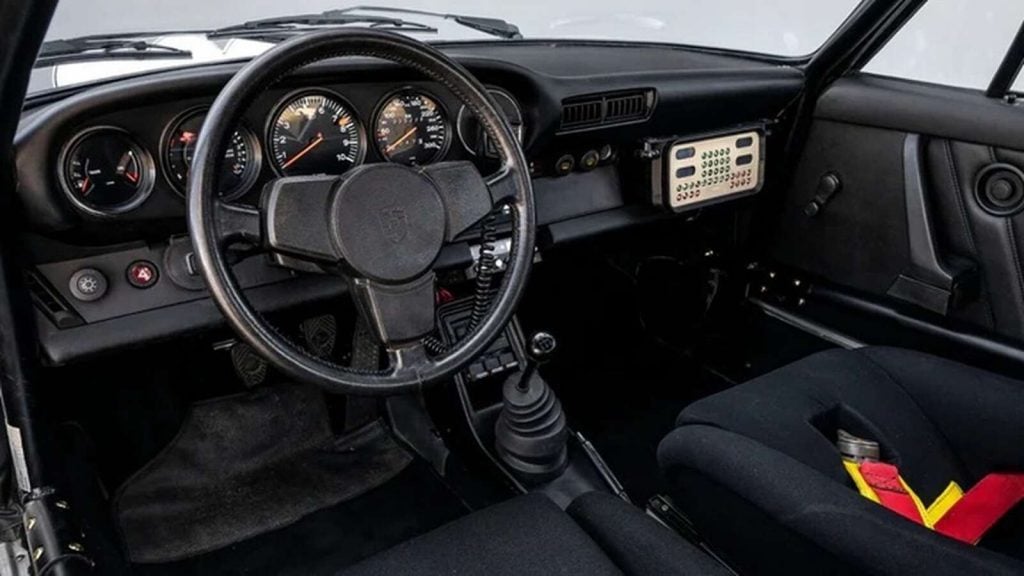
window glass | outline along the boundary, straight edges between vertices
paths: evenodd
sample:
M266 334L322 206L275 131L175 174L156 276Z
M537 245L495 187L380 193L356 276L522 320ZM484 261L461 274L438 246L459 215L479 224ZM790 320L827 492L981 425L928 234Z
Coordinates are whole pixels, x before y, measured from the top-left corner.
M929 0L920 10L875 57L864 69L864 72L960 87L986 90L1000 64L1024 18L1024 0Z

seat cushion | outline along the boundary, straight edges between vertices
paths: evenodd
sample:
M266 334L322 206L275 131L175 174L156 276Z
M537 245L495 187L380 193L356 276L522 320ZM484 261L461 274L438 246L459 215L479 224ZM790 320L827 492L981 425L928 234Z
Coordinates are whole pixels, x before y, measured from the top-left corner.
M535 494L517 498L472 514L460 520L378 555L342 572L342 576L418 576L426 574L470 576L575 575L688 575L703 574L724 576L727 572L675 534L620 499L604 494L585 495L573 502L567 514L544 496Z
M859 496L844 469L834 443L837 428L880 441L884 459L897 463L908 482L929 503L953 479L967 488L988 472L1024 470L1024 384L989 373L916 352L885 348L871 348L855 351L837 350L821 353L692 405L679 416L678 428L661 443L658 459L676 490L675 497L708 538L742 568L763 573L873 573L894 574L930 571L934 573L1020 573L1024 564L989 550L963 545L906 520ZM1012 546L999 551L1016 555L1017 549Z

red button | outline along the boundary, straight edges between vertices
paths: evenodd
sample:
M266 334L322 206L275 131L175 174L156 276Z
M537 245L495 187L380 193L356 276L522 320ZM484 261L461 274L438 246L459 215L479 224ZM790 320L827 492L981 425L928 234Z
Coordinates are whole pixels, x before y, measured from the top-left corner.
M126 272L128 282L135 288L144 289L149 288L156 284L159 275L158 270L153 263L146 261L138 261L131 264L128 268Z

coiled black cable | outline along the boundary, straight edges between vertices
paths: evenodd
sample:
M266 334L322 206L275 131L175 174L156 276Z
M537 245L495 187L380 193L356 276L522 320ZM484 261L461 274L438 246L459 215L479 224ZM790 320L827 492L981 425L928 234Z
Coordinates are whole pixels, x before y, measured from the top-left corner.
M504 206L497 206L481 221L479 254L475 269L476 274L473 307L471 311L467 334L472 333L486 317L496 292L494 285L495 276L498 272L497 259L494 253L498 234L497 220ZM439 356L449 352L450 346L437 337L432 335L423 339L424 347L430 355Z

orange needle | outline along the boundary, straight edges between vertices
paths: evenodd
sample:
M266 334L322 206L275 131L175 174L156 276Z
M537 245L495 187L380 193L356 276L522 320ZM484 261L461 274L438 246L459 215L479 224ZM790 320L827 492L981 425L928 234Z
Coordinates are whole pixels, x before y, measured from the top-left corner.
M82 182L81 187L81 192L86 195L88 194L87 190L89 186L90 182L90 177L87 175Z
M139 177L135 174L130 172L126 172L125 175L132 183L137 183Z
M418 127L414 127L409 130L401 137L396 141L390 145L385 149L385 153L389 153L399 146L407 140L417 132Z
M281 166L281 170L286 169L308 153L322 143L324 140L322 133L318 133L317 138L285 163Z

